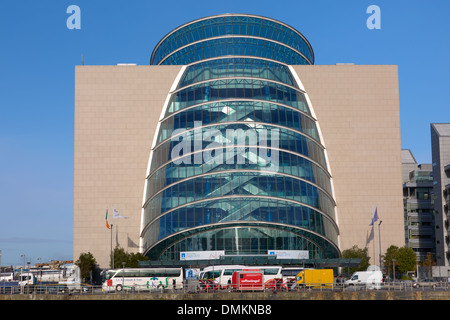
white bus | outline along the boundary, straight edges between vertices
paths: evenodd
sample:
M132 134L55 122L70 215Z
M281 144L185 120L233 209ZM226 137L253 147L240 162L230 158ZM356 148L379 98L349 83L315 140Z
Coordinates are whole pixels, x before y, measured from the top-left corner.
M127 268L106 270L103 274L103 278L102 289L105 291L116 291L129 290L133 289L137 290L168 289L183 289L183 268L166 268L162 267L160 268Z
M283 281L285 282L291 280L295 280L297 275L306 268L300 267L284 267L281 272Z
M247 268L243 265L220 265L216 266L210 266L206 267L200 272L199 279L204 280L216 280L219 285L221 289L224 289L231 285L232 278L233 272L238 271L242 271L240 270Z
M233 272L237 271L248 270L259 270L263 272L263 280L265 284L274 279L282 279L282 266L256 266L234 265L221 265L219 266L209 266L204 268L200 274L200 279L211 279L215 280L219 284L221 289L226 289L231 285Z

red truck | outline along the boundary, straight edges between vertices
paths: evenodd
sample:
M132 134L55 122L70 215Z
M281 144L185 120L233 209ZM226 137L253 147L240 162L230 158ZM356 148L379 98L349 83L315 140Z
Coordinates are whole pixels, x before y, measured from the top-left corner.
M263 272L259 270L247 270L245 269L241 271L235 271L232 276L232 281L231 288L235 290L244 291L244 290L249 291L257 291L264 290Z

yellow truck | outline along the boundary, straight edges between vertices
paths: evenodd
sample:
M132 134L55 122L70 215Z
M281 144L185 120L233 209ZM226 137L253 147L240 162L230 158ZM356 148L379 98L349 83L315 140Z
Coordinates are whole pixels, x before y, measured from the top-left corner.
M327 288L333 288L334 280L333 269L304 269L297 274L296 279L296 288L300 288L304 287L311 288L320 288L318 287Z

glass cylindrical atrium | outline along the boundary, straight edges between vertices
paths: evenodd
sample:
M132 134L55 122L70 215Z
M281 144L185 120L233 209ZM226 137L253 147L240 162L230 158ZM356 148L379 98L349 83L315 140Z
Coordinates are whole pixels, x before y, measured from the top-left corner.
M265 17L242 14L227 14L200 19L183 25L166 35L157 45L151 57L151 65L182 65L186 66L167 102L156 133L156 143L151 151L148 176L146 180L143 210L141 238L145 254L152 260L179 260L181 252L198 251L224 251L226 255L266 255L271 250L307 250L310 259L335 258L339 257L336 210L331 177L327 163L325 149L318 130L318 126L305 92L297 82L291 65L314 63L313 50L304 36L288 25Z

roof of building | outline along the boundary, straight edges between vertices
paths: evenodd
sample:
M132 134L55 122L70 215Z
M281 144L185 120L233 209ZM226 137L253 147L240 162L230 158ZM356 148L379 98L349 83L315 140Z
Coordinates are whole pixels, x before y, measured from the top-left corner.
M435 128L435 131L439 134L437 135L444 136L450 136L450 123L432 123L431 126Z
M308 60L310 64L314 64L314 53L313 49L311 45L304 35L297 30L291 26L285 23L275 19L263 16L250 14L230 13L226 13L224 14L220 14L208 16L201 18L188 22L174 29L163 37L157 44L154 49L151 56L150 64L154 64L155 55L158 51L163 43L179 31L186 28L187 29L191 28L195 25L204 21L214 19L229 17L241 17L250 18L269 21L278 25L286 28L292 31L299 36L306 45L311 56L310 58L303 57ZM256 37L249 32L249 34L244 33L242 34L238 33L233 35L241 37L247 37L251 36ZM197 39L197 41L202 41L213 38L215 38L209 35L201 39ZM225 36L232 36L234 31L227 32ZM280 44L281 43L286 46L287 45L280 40ZM303 56L302 54L303 52L298 53ZM266 37L260 37L265 38L270 39ZM175 48L172 48L173 51Z
M405 164L417 164L417 162L412 153L410 149L402 149L402 163Z

